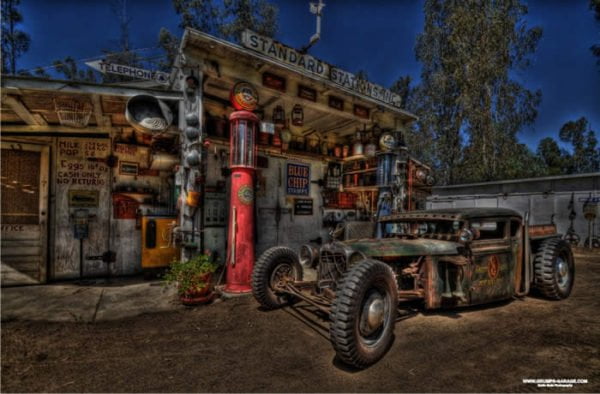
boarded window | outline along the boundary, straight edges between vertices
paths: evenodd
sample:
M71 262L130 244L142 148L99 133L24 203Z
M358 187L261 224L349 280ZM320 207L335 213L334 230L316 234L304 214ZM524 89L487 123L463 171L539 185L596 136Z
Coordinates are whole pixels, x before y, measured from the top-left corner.
M2 194L1 203L1 219L3 224L39 224L39 209L40 157L40 153L36 152L16 150L1 149L1 190Z

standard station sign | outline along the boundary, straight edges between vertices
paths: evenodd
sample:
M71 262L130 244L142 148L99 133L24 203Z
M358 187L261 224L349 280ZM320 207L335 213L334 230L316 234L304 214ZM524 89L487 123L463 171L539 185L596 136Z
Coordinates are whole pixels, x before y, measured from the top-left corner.
M309 55L301 53L270 38L258 34L250 30L246 29L242 36L242 45L245 47L272 58L280 62L328 80L338 85L370 98L401 109L401 97L397 94L388 89L381 86L359 78L355 75L351 73L335 67L321 60Z

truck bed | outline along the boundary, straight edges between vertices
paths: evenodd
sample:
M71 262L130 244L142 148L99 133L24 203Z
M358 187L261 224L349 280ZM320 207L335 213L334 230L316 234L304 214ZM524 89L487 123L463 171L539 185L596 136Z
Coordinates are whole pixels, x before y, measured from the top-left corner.
M551 238L561 236L557 233L557 229L555 224L544 224L540 225L529 225L529 235L530 239L535 240L547 238Z

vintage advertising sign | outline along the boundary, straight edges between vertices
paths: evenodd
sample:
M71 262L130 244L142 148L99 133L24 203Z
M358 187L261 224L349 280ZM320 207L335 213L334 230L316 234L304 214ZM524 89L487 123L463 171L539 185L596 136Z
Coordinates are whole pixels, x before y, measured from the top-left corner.
M287 195L310 195L310 165L291 163L287 163L286 190Z
M265 55L285 64L298 68L328 80L338 85L386 104L399 108L401 107L401 97L397 94L381 86L359 78L354 74L332 66L318 59L306 54L301 53L292 48L268 38L246 29L242 36L242 45L245 47Z
M369 117L369 109L363 106L362 106L355 104L353 110L353 111L356 116L368 119Z
M263 75L262 82L263 80L263 85L270 88L284 92L286 91L286 82L285 78L276 75L271 73L265 72Z
M255 110L258 105L259 99L258 93L254 86L247 82L243 81L235 84L230 94L230 100L233 106L238 110L244 110L251 111Z
M98 207L99 203L99 190L74 190L72 189L68 191L68 203L69 207L85 207L87 208Z
M137 176L139 172L139 164L134 162L129 162L121 161L119 164L119 174L122 175L128 175Z
M312 215L313 213L313 200L312 198L306 199L308 198L303 198L301 199L294 199L294 215Z
M95 60L97 61L86 62L85 64L94 69L104 74L108 73L126 76L134 78L154 81L161 84L169 84L169 74L164 72L149 70L123 65L111 63L104 60Z
M328 103L330 107L335 109L343 111L344 107L344 101L341 99L337 97L333 96L329 96Z
M316 90L306 86L300 85L298 85L298 97L309 100L315 102L317 98L317 94Z

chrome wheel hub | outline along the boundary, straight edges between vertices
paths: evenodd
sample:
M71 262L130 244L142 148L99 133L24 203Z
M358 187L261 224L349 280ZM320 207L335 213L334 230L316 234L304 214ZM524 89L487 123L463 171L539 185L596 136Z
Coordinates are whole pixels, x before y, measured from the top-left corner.
M286 282L289 277L292 277L293 269L291 265L287 264L281 264L274 269L271 275L270 282L272 288L279 287L284 287Z
M360 331L363 336L369 336L376 332L383 324L385 319L385 306L383 297L377 292L372 292L367 298L363 305L360 320Z
M556 276L559 287L563 288L568 286L569 280L569 267L566 261L560 257L558 257L556 263Z

